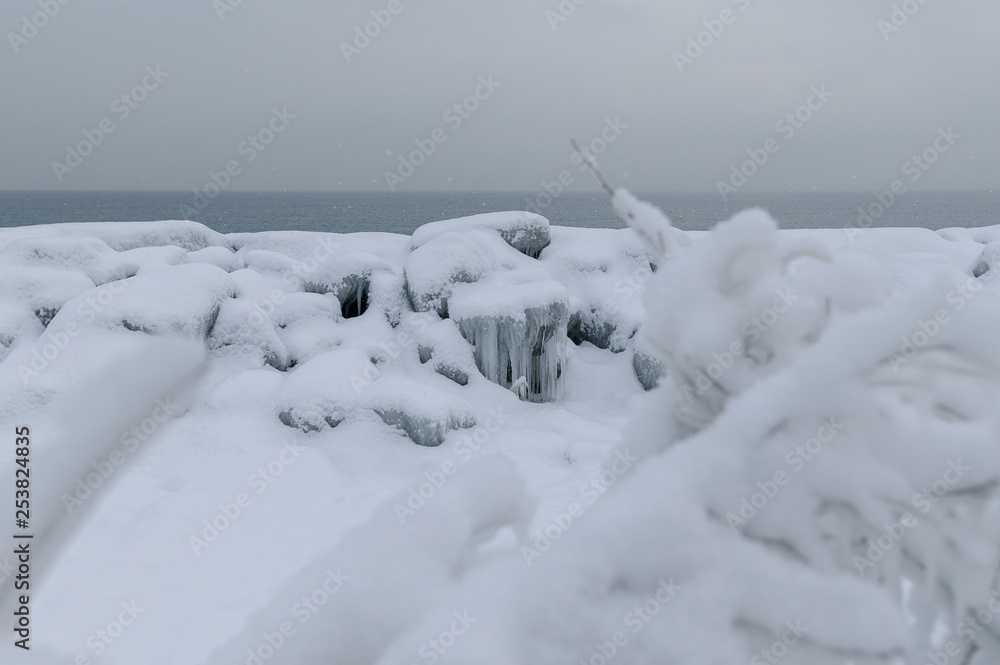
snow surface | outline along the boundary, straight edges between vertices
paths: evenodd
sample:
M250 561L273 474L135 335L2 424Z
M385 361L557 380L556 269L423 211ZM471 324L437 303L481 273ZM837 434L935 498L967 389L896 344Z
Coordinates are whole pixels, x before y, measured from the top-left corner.
M1000 623L992 606L1000 549L1000 287L994 280L1000 229L778 231L764 211L746 211L708 233L679 233L659 211L622 190L612 203L638 232L561 228L528 213L498 213L425 225L413 235L274 233L221 235L192 222L40 226L0 230L0 422L5 433L27 424L32 431L33 660L5 647L0 662L164 664L630 663L702 665L766 662L812 665L995 663L1000 659ZM12 599L11 556L0 554L0 591L6 614ZM11 497L12 457L5 453L0 469ZM117 624L126 605L139 614L128 626Z

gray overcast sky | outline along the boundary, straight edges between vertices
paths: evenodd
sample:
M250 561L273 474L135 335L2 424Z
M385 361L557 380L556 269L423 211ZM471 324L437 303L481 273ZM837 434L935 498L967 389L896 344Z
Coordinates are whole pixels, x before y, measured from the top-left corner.
M5 0L0 11L4 41L0 48L0 189L191 190L234 161L231 190L389 190L386 171L400 173L400 160L438 132L434 152L396 185L398 191L451 190L537 190L569 168L575 190L595 187L570 164L570 136L588 145L616 118L620 125L598 161L612 183L641 191L712 191L752 154L768 160L747 180L746 191L876 190L920 172L913 189L995 188L1000 172L1000 76L1000 4L992 0L684 0L501 0L359 0L243 0ZM343 49L374 16L388 25L367 27L375 36L347 62ZM463 117L449 108L477 92L480 76L500 86L480 89ZM707 44L679 66L675 54L689 50L689 38ZM280 131L268 145L245 143L252 134L267 140L271 121ZM927 150L937 163L921 166L908 161ZM953 137L934 146L939 130L950 127ZM272 109L287 109L293 120L274 119ZM777 122L797 109L804 122ZM84 142L79 162L66 151ZM170 74L158 82L146 68ZM830 98L809 97L825 86Z

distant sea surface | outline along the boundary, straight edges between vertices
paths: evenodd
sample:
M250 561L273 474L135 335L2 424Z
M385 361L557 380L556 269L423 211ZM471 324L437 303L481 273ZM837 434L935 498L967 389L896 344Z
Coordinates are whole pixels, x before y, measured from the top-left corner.
M601 193L565 193L554 201L535 193L255 193L225 192L197 207L193 193L128 192L0 192L0 227L76 222L147 221L190 218L222 233L294 230L344 233L370 231L408 234L428 222L493 211L532 210L544 214L553 224L582 227L620 228L624 226L613 213L608 195ZM1000 224L1000 191L918 192L904 194L887 207L880 204L873 193L806 193L734 195L726 203L715 193L640 195L665 211L677 227L687 230L705 230L743 209L753 206L767 208L783 228L839 228L858 225L862 209L873 215L861 225L919 227L938 229L955 226L974 227Z

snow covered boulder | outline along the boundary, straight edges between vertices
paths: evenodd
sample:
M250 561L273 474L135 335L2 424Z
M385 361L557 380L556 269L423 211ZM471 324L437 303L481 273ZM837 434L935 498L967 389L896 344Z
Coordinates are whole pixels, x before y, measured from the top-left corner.
M487 229L497 232L509 245L528 257L538 258L541 253L551 242L549 223L547 219L539 215L526 212L497 212L429 223L418 228L411 237L411 244L414 249L418 248L435 238L448 232L462 232L478 229Z
M548 275L541 271L509 273L486 282L464 285L454 293L451 304L451 315L465 339L473 346L477 367L486 378L509 389L522 378L527 382L526 398L530 401L541 402L559 399L563 393L569 313L566 289L559 282L543 279Z
M407 294L414 310L418 312L436 311L441 318L448 318L448 299L455 284L476 282L490 271L491 263L474 241L460 233L449 231L435 237L418 247L407 257L404 267Z
M973 269L973 275L978 278L981 277L990 271L995 270L1000 263L1000 241L995 241L988 244L984 249Z
M373 275L377 273L393 273L391 265L379 256L363 251L355 251L334 256L322 263L317 264L315 269L300 271L305 291L315 293L333 293L341 304L343 318L354 318L362 315L368 310L370 286Z
M453 430L470 428L476 425L475 411L467 401L448 391L430 384L395 375L384 377L370 387L370 391L366 391L366 400L385 423L401 430L416 444L427 447L435 447L443 443L448 432Z
M124 260L121 254L113 250L104 242L95 238L83 238L77 239L65 238L31 237L13 239L0 249L0 264L5 266L42 267L60 270L72 270L82 272L97 285L129 277L135 274L137 267L135 262Z
M83 271L45 267L32 267L0 265L0 298L10 304L28 308L36 316L43 326L47 326L60 310L74 298L93 289L95 284Z
M419 318L414 326L420 362L429 365L435 372L462 386L468 385L472 373L478 371L471 348L462 335L454 321L450 320L439 320L431 322L426 318Z
M645 391L650 391L658 386L665 370L663 363L642 339L634 339L632 346L633 359L632 364L636 376Z
M245 300L229 299L222 303L217 319L208 338L208 349L230 356L249 357L256 366L269 365L280 371L287 369L289 360L288 353L275 331L274 325L266 312L255 303Z
M112 328L123 326L127 329L155 334L162 333L174 333L205 338L214 326L222 301L235 296L233 280L227 273L217 267L205 264L184 264L164 268L99 287L95 291L78 296L70 306L71 313L87 323Z
M378 371L366 353L351 349L338 349L320 355L304 363L290 373L278 392L277 403L279 418L285 425L307 431L318 431L326 427L336 427L361 406L362 391L378 376Z

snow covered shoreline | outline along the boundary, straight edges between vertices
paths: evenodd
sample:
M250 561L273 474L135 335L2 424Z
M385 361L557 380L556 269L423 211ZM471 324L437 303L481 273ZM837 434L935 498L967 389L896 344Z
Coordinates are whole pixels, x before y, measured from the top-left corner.
M154 665L214 662L389 663L436 662L589 662L625 626L631 663L669 656L691 664L752 655L787 623L802 620L811 632L801 662L826 663L828 645L890 661L904 640L905 624L880 615L891 603L868 579L823 581L797 564L778 569L759 543L791 541L814 528L804 487L826 487L809 451L785 465L784 451L858 394L851 371L899 358L876 390L902 382L905 398L878 392L881 408L951 409L930 423L883 425L885 449L871 450L857 421L822 437L844 445L825 453L842 483L851 464L883 470L899 463L898 441L917 441L908 472L873 493L907 496L907 482L930 486L959 457L976 468L951 484L968 493L998 474L995 376L978 377L978 397L957 379L972 370L927 354L941 346L977 353L981 368L998 355L985 334L970 340L970 326L996 320L999 229L770 231L759 217L717 233L715 248L696 233L690 251L660 265L633 231L554 227L530 213L501 213L426 225L411 236L284 232L221 235L193 222L42 226L0 230L0 421L35 431L36 521L63 525L50 537L52 567L34 607L41 645L59 654ZM806 588L829 600L837 587L847 607L866 598L870 610L838 623L800 600ZM703 500L748 562L742 570L701 545L722 542L695 499ZM145 609L111 644L93 639L125 602ZM788 284L769 275L771 260L827 253L837 260L791 270ZM651 598L657 602L657 630L622 618ZM705 644L743 621L755 626L726 643ZM655 391L664 352L685 349ZM670 303L670 312L648 321L643 300ZM697 609L711 595L732 614L713 614ZM919 371L952 367L928 387ZM782 594L769 587L780 573L794 580ZM749 608L754 595L776 598L765 608ZM831 555L818 568L829 575L841 560ZM837 500L867 495L860 482ZM978 566L988 567L994 554L979 548ZM444 641L457 612L466 622ZM974 605L987 589L964 588ZM668 407L691 402L668 423ZM760 454L750 454L747 441L765 441ZM700 573L706 558L723 573ZM795 553L813 565L817 551ZM876 511L895 525L901 515ZM479 656L491 644L497 658Z

